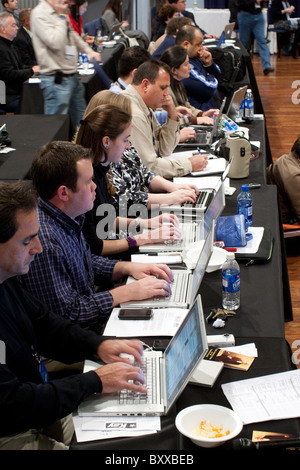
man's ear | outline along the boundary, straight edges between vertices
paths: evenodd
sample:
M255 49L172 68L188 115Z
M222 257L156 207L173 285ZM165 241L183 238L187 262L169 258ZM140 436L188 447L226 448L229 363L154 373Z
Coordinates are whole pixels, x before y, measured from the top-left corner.
M148 89L151 83L150 82L147 78L144 78L141 83L141 86L144 93L147 92Z
M61 185L57 190L57 196L61 201L66 202L69 200L69 190L65 185Z

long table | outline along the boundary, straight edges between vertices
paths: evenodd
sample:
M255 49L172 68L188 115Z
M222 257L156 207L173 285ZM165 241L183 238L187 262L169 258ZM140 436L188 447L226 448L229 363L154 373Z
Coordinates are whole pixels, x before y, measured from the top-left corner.
M101 450L106 452L118 450L150 450L187 451L200 456L210 451L196 446L177 432L174 422L176 414L183 408L198 403L212 403L230 407L221 388L221 384L233 381L291 370L295 367L291 360L291 351L284 337L284 321L292 318L292 310L288 311L290 297L288 280L284 266L284 247L282 243L276 189L266 184L265 160L264 119L249 124L251 140L261 140L261 151L259 157L251 161L249 178L241 180L229 180L237 189L233 196L226 196L226 207L223 215L236 214L236 197L241 185L250 182L261 182L261 188L252 191L254 202L254 225L268 227L272 230L274 238L274 248L271 260L265 264L246 266L240 264L241 272L241 306L234 317L227 320L225 328L220 331L207 324L207 334L234 333L236 345L240 345L254 342L258 351L258 356L247 372L230 369L223 369L213 388L209 388L188 384L169 414L161 418L161 431L156 434L137 437L77 443L75 436L71 446L71 450ZM205 317L211 308L221 306L221 271L205 274L200 290ZM290 433L296 436L300 436L300 420L297 418L285 420L264 422L245 425L239 437L251 438L253 430ZM147 344L152 344L153 338L140 338ZM229 442L226 448L230 450L233 442ZM214 452L221 451L214 448Z
M20 103L20 114L44 114L44 102L42 90L40 88L39 83L31 83L30 81L26 81L23 85ZM124 44L118 42L113 48L104 48L102 55L102 64L103 70L112 81L118 79L118 61L124 49ZM104 88L101 78L95 73L92 75L79 75L79 80L85 85L85 94L86 102L88 103L92 96L99 91Z
M6 123L11 145L15 150L6 154L0 154L0 180L12 180L27 179L34 155L40 147L50 141L57 140L68 140L69 136L70 120L68 115L61 115L51 116L43 115L10 115L0 116L0 127Z

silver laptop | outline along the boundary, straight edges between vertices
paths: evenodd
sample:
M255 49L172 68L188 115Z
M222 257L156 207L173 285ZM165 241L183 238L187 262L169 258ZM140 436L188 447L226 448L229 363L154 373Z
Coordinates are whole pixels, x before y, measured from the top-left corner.
M203 245L199 247L199 255L197 263L194 270L190 269L176 270L177 269L172 270L174 279L171 285L171 295L168 297L164 297L160 296L140 301L132 301L120 304L121 308L142 308L146 307L151 308L168 308L172 307L183 308L189 308L194 301L198 293L205 271L213 250L214 232L214 223L212 226L206 237L203 241ZM135 281L135 279L129 276L126 283L130 283Z
M234 92L227 108L227 116L234 121L239 117L239 113L242 101L244 98L248 87L247 86L243 86Z
M148 394L133 394L128 391L124 390L119 393L104 395L95 394L83 401L78 408L78 416L112 416L139 415L143 416L166 415L187 384L197 366L208 350L205 324L203 316L201 297L198 296L163 354L161 351L144 351L144 361L148 369L144 373ZM93 363L95 369L97 364Z
M109 40L114 40L115 36L123 33L121 31L122 23L117 23L119 24L114 25L111 30L109 36Z
M190 125L195 129L196 133L196 138L187 140L188 141L183 142L178 145L180 147L191 147L195 148L196 147L202 149L209 149L217 138L221 116L226 102L226 97L222 101L217 118L214 121L213 126L206 125Z
M235 22L231 22L233 23L230 23L226 25L225 25L224 29L224 33L225 39L230 39L232 35L233 31L235 27Z
M214 221L216 221L221 214L225 206L225 196L224 181L227 176L229 169L229 165L227 165L228 169L227 168L220 179L219 183L215 189L215 195L206 212L204 216L204 220L202 225L203 227L203 232L201 232L201 236L206 239L206 236L212 228Z

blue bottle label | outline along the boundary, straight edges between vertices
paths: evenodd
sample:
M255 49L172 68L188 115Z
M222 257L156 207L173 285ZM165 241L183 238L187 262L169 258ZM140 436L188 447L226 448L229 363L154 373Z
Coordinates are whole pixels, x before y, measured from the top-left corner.
M235 293L239 291L240 289L240 273L232 274L227 275L229 274L224 273L223 276L222 281L222 285L223 291L231 293Z

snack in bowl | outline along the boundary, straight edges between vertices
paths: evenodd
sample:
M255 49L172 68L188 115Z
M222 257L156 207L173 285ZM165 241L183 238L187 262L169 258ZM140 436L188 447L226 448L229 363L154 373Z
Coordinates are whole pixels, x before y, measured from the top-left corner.
M239 435L243 427L243 423L240 417L232 409L218 405L210 404L196 404L183 409L177 414L175 421L176 428L182 435L190 439L197 446L210 448L219 446Z
M230 430L223 431L223 427L221 424L213 425L211 424L209 420L205 420L200 422L200 425L196 428L195 428L193 432L196 436L200 436L208 438L214 438L223 437L230 434Z

